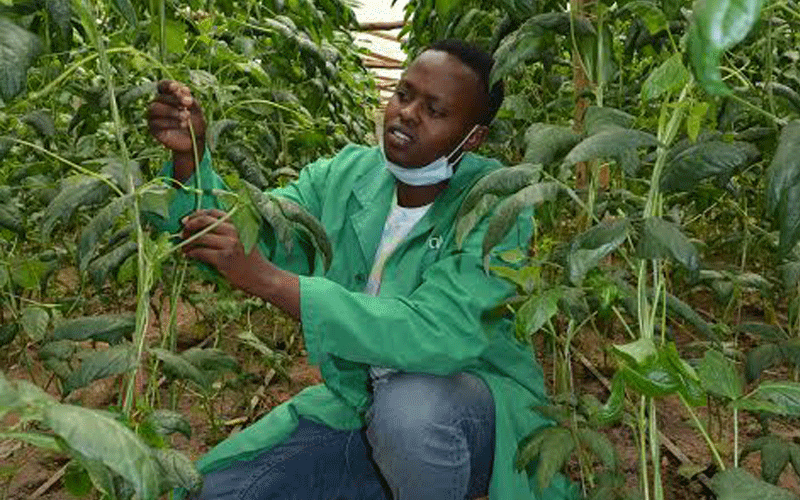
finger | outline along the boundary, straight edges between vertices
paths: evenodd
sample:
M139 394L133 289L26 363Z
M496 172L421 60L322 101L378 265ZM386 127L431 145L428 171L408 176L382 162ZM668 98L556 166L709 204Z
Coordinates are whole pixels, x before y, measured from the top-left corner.
M235 228L231 223L227 222L218 223L220 219L220 217L205 215L196 215L188 217L183 220L184 234L188 234L190 236L195 233L204 230L209 226L217 223L209 232L225 236L238 238L238 233Z
M189 244L185 248L187 251L198 248L214 249L220 251L224 251L229 254L231 250L236 248L239 243L238 238L234 238L229 235L221 235L211 232L203 235L194 240Z
M228 214L224 211L217 209L211 208L213 209L200 209L195 211L192 215L205 215L213 217L218 218L226 217Z
M159 94L165 94L172 93L174 86L177 82L173 80L160 80L157 84L157 90Z
M180 118L182 110L181 107L176 102L172 103L155 100L148 105L148 117L161 117Z
M197 248L184 249L184 253L187 257L207 263L215 268L219 269L220 265L224 258L221 252L215 249L195 247Z
M173 130L179 129L183 123L178 119L164 118L155 118L148 121L148 126L152 133L156 133L164 131Z

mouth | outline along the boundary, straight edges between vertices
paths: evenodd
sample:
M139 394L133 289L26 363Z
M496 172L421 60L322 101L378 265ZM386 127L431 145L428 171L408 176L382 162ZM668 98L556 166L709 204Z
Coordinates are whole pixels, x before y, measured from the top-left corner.
M410 132L400 127L395 125L396 126L389 126L385 133L385 137L391 140L393 146L400 147L404 147L412 143L414 139Z

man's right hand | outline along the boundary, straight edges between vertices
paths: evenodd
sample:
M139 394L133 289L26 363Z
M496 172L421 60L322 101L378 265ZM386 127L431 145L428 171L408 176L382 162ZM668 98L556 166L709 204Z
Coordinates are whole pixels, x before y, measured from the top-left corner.
M148 124L151 135L169 149L173 151L174 177L179 181L184 181L193 174L195 166L195 154L189 124L191 119L191 128L194 133L198 159L202 159L204 153L206 125L201 108L192 95L188 87L176 81L166 80L159 82L157 86L158 93L148 109Z

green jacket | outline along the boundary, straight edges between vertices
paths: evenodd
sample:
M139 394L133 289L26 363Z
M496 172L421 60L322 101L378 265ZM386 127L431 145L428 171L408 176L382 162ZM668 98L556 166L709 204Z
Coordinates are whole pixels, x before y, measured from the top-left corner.
M498 162L472 154L465 155L447 189L436 199L433 206L386 262L378 297L362 294L393 197L396 181L384 167L379 149L350 145L333 158L318 161L301 170L298 181L271 192L299 203L322 222L333 246L333 260L326 274L318 264L309 276L308 258L303 254L286 255L268 230L259 244L261 252L280 267L300 274L301 320L309 362L318 366L325 383L307 388L247 428L225 440L200 459L196 466L204 473L224 468L232 461L254 457L285 439L296 427L300 415L338 429L361 428L370 402L368 367L372 365L444 375L466 370L484 379L493 394L496 410L496 441L490 492L490 500L557 499L573 497L575 491L560 476L542 493L528 473L515 471L514 462L519 442L537 428L552 424L531 409L546 402L542 371L528 347L515 340L513 320L498 312L498 305L514 293L512 284L484 272L480 247L487 223L484 219L468 237L460 251L455 248L455 215L469 188L485 174L501 166ZM180 190L170 209L170 218L159 229L177 232L179 219L195 207L195 194ZM531 234L532 220L529 211L495 252L527 246ZM226 186L213 169L207 152L198 173L204 194ZM202 201L205 207L217 207L216 199L207 194ZM196 176L186 183L197 187ZM163 174L171 176L169 163Z

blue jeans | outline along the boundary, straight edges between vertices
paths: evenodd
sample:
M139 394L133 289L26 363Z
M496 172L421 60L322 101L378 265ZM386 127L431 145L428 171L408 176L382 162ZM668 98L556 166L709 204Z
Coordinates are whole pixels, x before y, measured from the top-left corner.
M494 403L488 387L474 375L461 373L448 377L397 372L377 377L373 383L373 403L367 415L367 427L358 430L340 431L302 418L296 431L281 444L250 461L235 462L229 468L205 475L203 488L196 500L266 500L270 499L327 500L462 500L486 495L491 474L494 445Z

